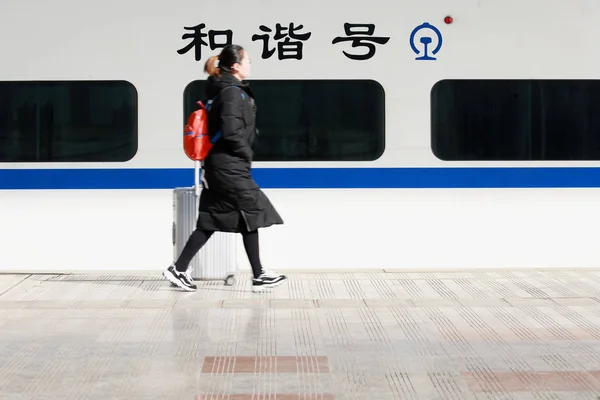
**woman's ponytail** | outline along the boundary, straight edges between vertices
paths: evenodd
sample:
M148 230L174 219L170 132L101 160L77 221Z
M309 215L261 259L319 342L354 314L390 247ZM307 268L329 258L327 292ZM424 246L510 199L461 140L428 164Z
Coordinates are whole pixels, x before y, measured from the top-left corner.
M206 62L204 68L204 70L208 75L213 76L219 76L220 74L220 68L216 66L216 63L219 57L217 56L211 56Z

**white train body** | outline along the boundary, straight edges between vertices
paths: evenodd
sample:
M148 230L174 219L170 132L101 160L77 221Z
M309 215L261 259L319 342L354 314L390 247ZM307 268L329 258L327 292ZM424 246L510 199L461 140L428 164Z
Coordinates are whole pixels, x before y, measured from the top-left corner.
M488 0L316 1L299 2L259 0L236 2L178 1L146 1L4 0L0 20L2 63L0 70L0 143L4 147L0 169L0 270L22 271L109 270L163 270L172 260L173 187L193 184L193 163L183 153L184 91L191 82L205 80L204 61L221 49L211 49L209 35L197 61L194 48L183 54L177 53L191 41L188 28L204 23L204 31L232 29L232 41L245 47L252 58L252 83L275 81L360 81L384 95L385 103L359 90L340 92L339 99L314 90L309 95L270 88L281 108L264 106L268 100L258 97L259 129L267 132L270 119L290 114L288 127L258 139L278 141L268 161L254 161L254 175L286 222L261 231L262 264L274 270L373 269L439 269L540 267L595 267L600 264L594 232L600 224L600 159L580 156L486 160L477 149L463 159L445 160L432 143L432 102L435 85L446 80L555 80L594 80L600 73L600 57L596 44L599 31L600 3L588 0ZM131 157L121 161L68 161L60 158L60 136L68 122L61 122L84 94L72 95L71 102L55 102L51 122L62 128L53 131L53 155L42 145L25 157L14 107L2 104L3 84L28 81L44 84L53 81L126 81L136 89L131 89L135 120ZM315 128L316 134L331 135L322 142L311 133L317 156L307 161L294 148L304 132L294 126L292 98L300 96L303 102L358 102L384 118L384 141L358 132L362 129L377 131L377 117L360 128L360 115L351 108L321 108L324 115L339 112L347 127L347 141L334 133L336 126ZM368 60L355 60L343 54L367 54L367 47L352 47L351 41L331 42L337 37L345 37L344 24L374 24L374 37L388 38ZM288 38L292 22L295 36L311 33L303 42L301 58L281 58L274 36L279 22ZM428 55L436 60L422 60L424 32L414 34L415 54L410 44L411 31L425 22L436 27L444 40L438 52L439 37L429 29ZM83 133L82 149L94 141L113 140L122 132ZM263 58L263 43L252 36L271 34L267 49L273 52ZM32 125L45 112L40 102L28 118ZM325 159L329 145L332 152L345 153L347 160ZM460 87L438 107L452 110L450 99L462 95ZM99 100L88 99L90 108L113 107ZM276 151L293 153L296 161L283 161ZM240 239L240 267L248 266ZM472 122L454 125L474 130ZM94 117L82 116L82 127Z

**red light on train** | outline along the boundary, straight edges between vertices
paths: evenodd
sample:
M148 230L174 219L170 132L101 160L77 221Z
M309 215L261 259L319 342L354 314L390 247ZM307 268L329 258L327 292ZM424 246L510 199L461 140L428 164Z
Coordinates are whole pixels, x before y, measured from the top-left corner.
M444 22L447 24L451 24L453 22L453 18L451 16L447 16L444 18Z

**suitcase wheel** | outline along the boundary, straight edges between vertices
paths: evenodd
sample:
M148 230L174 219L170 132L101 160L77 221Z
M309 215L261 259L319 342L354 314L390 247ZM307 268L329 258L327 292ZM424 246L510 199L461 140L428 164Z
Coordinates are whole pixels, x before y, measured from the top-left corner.
M234 275L229 275L225 280L225 285L228 286L233 286L235 284L236 280Z

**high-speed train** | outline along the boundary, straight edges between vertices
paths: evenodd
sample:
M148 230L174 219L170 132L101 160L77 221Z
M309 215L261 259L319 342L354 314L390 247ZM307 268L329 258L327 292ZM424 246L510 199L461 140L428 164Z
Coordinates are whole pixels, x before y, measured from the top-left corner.
M275 270L422 270L506 268L600 267L596 230L600 224L600 56L598 47L600 2L588 0L429 0L231 1L3 0L0 20L0 271L91 271L164 270L172 261L173 188L194 185L194 163L183 152L183 128L188 116L204 98L204 62L229 42L244 46L253 62L250 82L256 94L258 134L252 173L286 222L260 231L263 266ZM237 256L242 270L248 265L240 238Z

